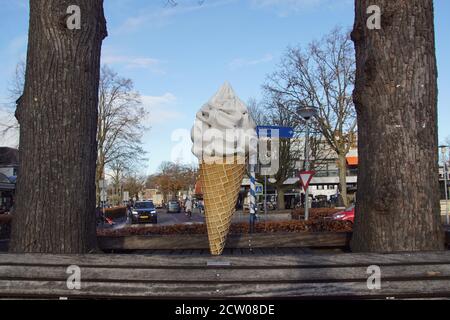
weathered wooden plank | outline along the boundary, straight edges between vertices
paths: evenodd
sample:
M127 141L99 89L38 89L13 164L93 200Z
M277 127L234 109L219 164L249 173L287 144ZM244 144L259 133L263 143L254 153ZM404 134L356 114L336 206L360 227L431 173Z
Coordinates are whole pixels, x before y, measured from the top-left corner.
M306 268L299 268L235 269L200 268L196 269L167 269L161 268L155 269L135 268L131 269L125 268L109 268L81 267L81 276L84 281L161 282L229 282L245 283L252 282L274 282L278 283L285 282L308 282L367 281L368 276L366 267L331 267L314 269ZM450 264L446 265L396 266L387 266L381 267L383 281L401 280L450 279ZM29 280L42 281L47 280L62 281L67 279L66 267L0 266L0 280Z
M227 248L237 248L248 249L250 243L252 248L275 248L300 247L311 248L336 247L341 248L348 247L352 233L278 233L274 234L259 234L235 236L228 237ZM106 251L123 250L170 250L197 249L208 250L208 241L206 235L174 235L172 236L140 236L118 237L99 237L99 244L102 249ZM446 231L446 243L450 248L450 231Z
M225 248L248 248L250 242L252 248L283 247L343 247L348 246L351 235L347 233L308 233L288 233L266 234L245 234L238 236L229 236ZM104 250L116 250L121 249L125 250L168 249L208 249L209 243L206 235L173 235L169 236L138 236L116 237L98 237L100 248Z
M314 248L331 247L348 247L351 239L352 233L278 233L274 234L245 234L238 236L230 236L227 241L226 248L240 248L245 249L249 248L250 242L252 248L284 248L289 247L293 248L306 247ZM140 236L118 237L99 237L99 245L104 250L122 249L122 250L169 249L208 249L208 240L206 235L175 235L171 236ZM450 246L450 232L446 232L446 243Z
M238 298L328 298L333 297L344 298L409 297L450 297L450 280L396 281L383 281L381 290L369 290L366 283L360 282L312 283L249 283L245 285L217 283L134 283L112 282L82 282L82 290L68 290L66 281L24 281L0 280L0 297L40 297L107 298L133 298L133 297L154 299L159 298L204 298L215 299Z
M139 267L153 268L190 267L196 268L206 266L208 261L226 261L231 263L232 267L239 268L259 267L263 268L272 267L288 267L292 268L301 267L353 266L383 265L420 264L450 264L450 250L441 252L425 252L390 254L315 254L285 255L279 254L270 256L258 255L229 256L219 257L205 256L153 255L149 256L143 255L60 255L38 254L0 254L0 265L54 265L67 266L71 265L88 266L99 266L124 267L128 268Z

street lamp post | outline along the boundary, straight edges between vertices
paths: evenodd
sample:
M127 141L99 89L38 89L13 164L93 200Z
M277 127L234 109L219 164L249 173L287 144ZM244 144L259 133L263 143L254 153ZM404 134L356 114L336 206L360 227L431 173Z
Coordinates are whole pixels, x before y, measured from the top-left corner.
M443 167L444 183L444 187L446 206L446 221L447 225L450 225L449 207L448 204L448 172L446 155L447 149L450 146L440 146L439 149L440 147L442 153Z
M312 106L308 106L299 108L299 115L304 119L306 123L305 146L305 170L310 172L310 122L313 117L317 114L317 108ZM309 188L306 188L305 195L305 221L309 220Z

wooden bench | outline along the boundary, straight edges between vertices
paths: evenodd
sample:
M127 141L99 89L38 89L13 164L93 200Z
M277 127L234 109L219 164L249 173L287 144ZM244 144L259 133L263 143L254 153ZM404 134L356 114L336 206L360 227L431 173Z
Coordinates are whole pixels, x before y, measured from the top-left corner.
M329 248L333 247L338 248L343 248L348 247L351 237L351 233L336 233L330 232L312 233L305 232L301 233L259 233L253 234L231 235L227 238L226 248L236 249L263 248ZM187 250L198 249L209 250L209 244L207 235L174 235L166 236L154 235L152 236L136 236L114 237L98 237L99 245L102 250Z
M22 255L0 254L0 298L101 298L145 298L149 299L172 298L179 299L204 298L215 299L238 298L248 299L261 298L450 298L450 251L443 252L388 254L334 254L312 255L306 254L252 255L212 257L203 256L123 255L44 255L30 254ZM80 266L81 275L81 290L68 290L67 285L67 268L72 265ZM381 267L381 290L369 290L367 284L368 275L367 270L372 264Z
M349 248L352 233L269 233L267 234L246 234L229 236L226 245L226 252L234 249L251 250L273 250L283 252L282 248L311 249L336 249L345 250ZM155 235L152 236L98 237L99 247L106 252L161 251L178 251L182 250L193 251L208 251L208 240L206 235L182 235L160 236ZM7 252L8 240L0 238L0 252ZM450 248L450 231L446 231L446 245Z
M227 238L226 248L233 249L257 249L268 248L272 249L287 248L335 248L344 249L349 247L352 236L352 232L320 232L316 233L304 232L298 233L266 233L252 234L232 235ZM193 250L197 249L208 250L208 240L207 235L181 235L161 236L156 235L152 236L136 236L114 237L98 237L99 245L102 250L169 250ZM450 247L450 230L446 230L446 245Z

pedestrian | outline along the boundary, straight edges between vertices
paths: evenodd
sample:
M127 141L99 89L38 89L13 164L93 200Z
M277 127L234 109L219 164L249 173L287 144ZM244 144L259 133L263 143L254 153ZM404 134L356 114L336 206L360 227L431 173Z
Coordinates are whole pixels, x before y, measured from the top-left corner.
M132 224L133 220L132 207L130 203L127 203L127 213L128 223L131 224Z
M189 198L187 199L186 200L185 205L185 209L186 215L190 218L192 218L192 202Z
M203 200L199 200L198 206L200 211L201 216L204 212L204 204Z

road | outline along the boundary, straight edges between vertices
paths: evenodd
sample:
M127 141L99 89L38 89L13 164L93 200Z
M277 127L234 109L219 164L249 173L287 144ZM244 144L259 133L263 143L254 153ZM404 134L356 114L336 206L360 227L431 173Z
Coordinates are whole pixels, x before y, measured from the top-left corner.
M159 209L157 210L158 220L157 226L167 226L181 224L204 223L205 219L204 215L200 214L199 210L195 209L194 210L191 218L187 217L184 213L167 213L166 210ZM260 221L284 221L292 219L289 213L268 213L266 217L264 214L259 215ZM248 213L245 214L241 211L239 211L234 214L233 219L233 223L245 222L249 222L249 217ZM115 221L115 225L112 229L119 229L130 226L129 222L124 219L120 219ZM150 227L155 225L149 224L141 224L139 225L135 224L130 227L147 226Z

